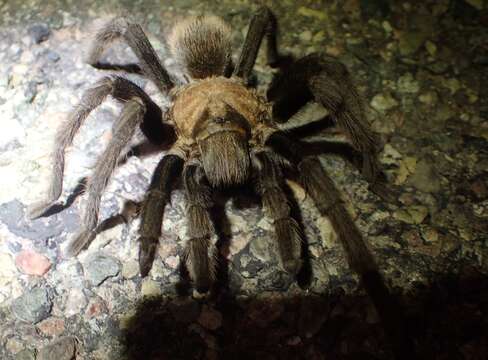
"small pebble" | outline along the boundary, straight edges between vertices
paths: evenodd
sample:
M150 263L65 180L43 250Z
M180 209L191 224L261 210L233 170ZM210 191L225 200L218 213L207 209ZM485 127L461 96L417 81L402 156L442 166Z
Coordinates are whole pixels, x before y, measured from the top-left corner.
M28 33L32 40L37 44L38 44L48 39L51 33L49 28L46 24L38 23L40 24L35 24L28 28Z
M12 311L17 318L28 323L36 323L48 317L51 311L52 303L49 298L47 290L43 288L37 287L26 292L12 302Z
M51 317L44 320L37 324L37 328L45 335L52 336L57 336L61 334L65 329L65 324L64 320L60 318Z
M103 254L95 253L88 256L84 265L84 269L86 277L95 287L103 283L107 278L116 276L120 270L120 262L116 258Z
M42 348L38 353L37 360L70 360L74 359L76 347L76 342L75 338L71 337L63 337Z
M51 263L48 258L43 255L31 250L22 250L17 256L15 260L16 265L19 269L21 271L26 274L31 275L43 276L51 267Z
M60 55L56 52L48 49L47 51L46 49L45 55L49 61L55 62L59 61L60 57Z

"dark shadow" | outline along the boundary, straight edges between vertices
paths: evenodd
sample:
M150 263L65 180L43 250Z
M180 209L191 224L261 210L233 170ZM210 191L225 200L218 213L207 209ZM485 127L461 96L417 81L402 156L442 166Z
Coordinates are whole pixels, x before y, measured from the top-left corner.
M121 212L110 217L104 220L96 227L95 232L97 235L102 232L110 229L120 224L126 224L137 216L141 207L141 203L130 200L126 200L123 205Z
M311 136L315 136L324 131L333 128L337 125L334 120L331 116L328 115L324 117L315 121L312 121L300 126L294 127L286 131L294 138L299 139L305 137Z
M78 196L82 195L85 191L86 186L88 178L83 176L78 182L76 186L70 194L66 200L64 204L55 203L44 212L38 217L48 217L54 215L63 211L71 206L74 202Z
M228 293L210 302L198 302L188 297L171 299L161 297L146 299L137 305L135 314L130 320L122 338L127 357L131 360L176 359L342 359L393 359L383 328L376 315L369 299L362 291L346 296L337 288L323 295L302 295L284 298L277 295L244 298ZM416 354L415 359L428 359L479 360L488 358L488 279L479 269L462 268L455 272L441 275L428 286L413 285L414 290L401 296L401 301L407 310L407 316L404 324L405 330L414 340Z
M98 62L94 64L91 65L95 68L99 70L121 71L127 73L141 75L143 75L142 69L140 67L137 63L119 64L113 64L105 62Z

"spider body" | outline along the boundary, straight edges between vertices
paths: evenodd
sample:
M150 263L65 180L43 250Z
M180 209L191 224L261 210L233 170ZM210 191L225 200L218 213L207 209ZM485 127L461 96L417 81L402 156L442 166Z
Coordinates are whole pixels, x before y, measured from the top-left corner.
M212 185L234 185L241 184L247 180L250 173L249 141L255 143L261 127L265 126L265 120L270 118L271 107L268 102L253 89L247 88L240 80L223 77L213 77L197 81L176 91L172 108L170 110L170 117L174 121L177 132L186 144L189 151L196 151L198 156L202 158L205 174Z

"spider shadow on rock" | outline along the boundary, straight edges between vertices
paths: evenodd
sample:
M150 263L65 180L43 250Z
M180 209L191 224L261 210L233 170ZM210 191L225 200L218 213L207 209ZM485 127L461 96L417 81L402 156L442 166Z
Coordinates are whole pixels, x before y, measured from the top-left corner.
M214 358L233 359L284 359L385 360L393 358L390 350L384 347L385 333L377 320L372 320L365 309L369 301L362 292L345 295L340 289L334 289L323 295L304 294L297 297L253 297L245 299L228 293L209 302L201 302L187 297L172 299L162 296L146 298L136 305L135 310L121 336L122 349L129 360L154 359L200 359L213 354ZM430 284L416 284L410 292L401 294L401 300L408 308L406 319L402 325L413 338L417 355L414 359L485 359L488 355L486 336L488 332L488 279L482 269L460 264L458 268L434 275ZM218 312L218 323L206 322L209 311L215 317Z

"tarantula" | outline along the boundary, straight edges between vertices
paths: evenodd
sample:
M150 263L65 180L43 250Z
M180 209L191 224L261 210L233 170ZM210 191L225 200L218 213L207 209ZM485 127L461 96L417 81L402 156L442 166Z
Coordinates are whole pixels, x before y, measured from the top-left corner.
M159 145L169 141L172 145L155 169L141 209L139 264L141 275L146 276L151 268L161 232L163 212L177 180L181 178L186 198L188 225L187 266L196 290L201 293L207 292L215 279L215 256L214 229L209 212L212 205L212 192L215 188L247 184L255 185L267 213L273 221L282 266L288 273L297 274L301 267L301 231L292 216L285 189L285 174L295 174L322 214L329 217L345 248L349 264L367 284L367 279L378 277L377 266L360 233L345 208L339 192L317 158L307 153L306 144L292 138L278 127L278 123L284 123L306 103L313 100L323 105L347 136L355 153L361 157L361 171L375 190L381 189L381 173L376 159L379 148L377 139L366 122L362 102L345 66L334 57L317 53L296 60L278 53L276 38L276 20L269 8L261 7L252 19L239 57L235 65L231 55L231 29L223 20L215 16L193 17L176 24L168 40L170 51L186 75L179 82L166 71L140 26L123 18L113 19L97 34L87 61L96 68L122 70L139 73L150 79L171 101L170 109L164 113L139 86L120 76L105 77L84 93L81 101L57 133L54 152L54 165L47 199L31 207L31 217L43 216L62 194L65 151L88 115L110 95L124 105L113 131L113 138L97 162L86 188L88 198L79 232L67 244L66 255L75 257L94 237L98 219L100 200L105 187L125 148L139 126L149 141ZM267 64L279 69L264 97L248 84L262 39L266 38ZM139 64L117 65L101 61L104 50L116 38L122 38L138 57Z

